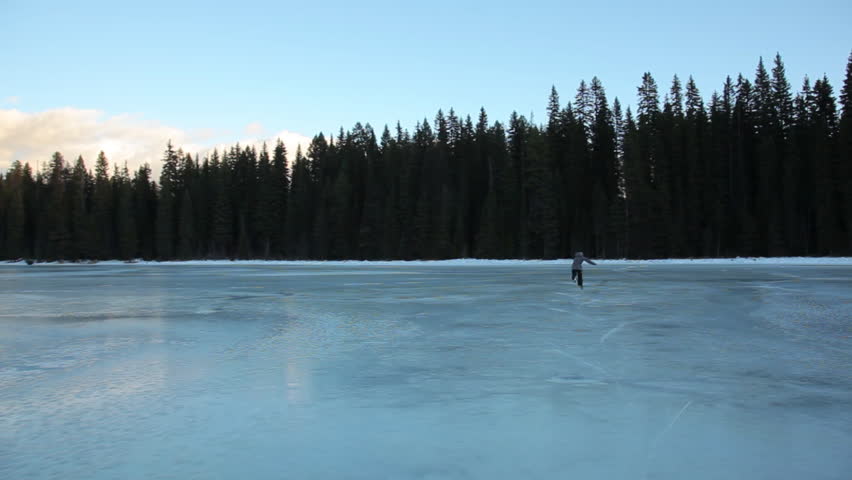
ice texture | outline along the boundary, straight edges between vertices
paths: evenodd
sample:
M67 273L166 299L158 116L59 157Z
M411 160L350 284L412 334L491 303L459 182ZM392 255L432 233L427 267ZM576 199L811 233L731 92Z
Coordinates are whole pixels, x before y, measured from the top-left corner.
M585 268L585 290L570 282L570 269L559 263L461 263L303 264L196 264L0 265L0 478L5 479L635 479L848 479L852 468L852 266L788 264L686 264L611 262Z

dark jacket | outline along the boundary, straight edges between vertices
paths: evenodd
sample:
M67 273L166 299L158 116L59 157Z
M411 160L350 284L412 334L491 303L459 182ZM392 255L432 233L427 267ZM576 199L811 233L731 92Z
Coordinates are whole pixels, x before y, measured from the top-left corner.
M590 259L584 256L582 252L578 252L574 258L572 266L572 270L582 270L582 266L583 262L586 262L593 265L596 265L596 263Z

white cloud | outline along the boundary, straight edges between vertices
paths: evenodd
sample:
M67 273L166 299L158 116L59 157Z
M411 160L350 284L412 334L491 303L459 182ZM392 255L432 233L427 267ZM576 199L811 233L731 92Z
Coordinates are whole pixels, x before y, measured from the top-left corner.
M262 124L258 122L254 122L249 124L245 128L245 134L249 136L260 136L264 133L265 129Z
M284 143L287 153L287 158L289 162L294 161L297 147L301 144L302 152L306 153L311 140L310 138L298 133L286 130L282 130L272 135L259 137L245 137L231 141L215 143L198 152L203 157L211 153L214 148L219 150L220 153L231 148L234 144L239 143L240 147L254 146L259 152L264 142L271 155L279 138Z
M17 96L7 96L3 101L3 103L10 105L15 105L19 103L21 99Z
M234 133L210 128L200 128L187 131L127 114L110 116L100 111L66 107L33 113L22 112L14 109L0 109L0 169L8 168L15 159L30 164L37 169L39 164L48 162L53 152L58 151L71 163L81 154L91 169L99 151L104 151L111 164L123 165L125 160L132 171L145 162L150 163L155 174L159 173L163 152L169 139L174 146L192 154L198 153L202 157L214 148L228 148L238 141L243 145L261 145L265 140L271 150L277 138L281 138L288 150L290 161L294 158L297 145L301 144L304 151L311 139L295 132L283 131L269 137L260 137L264 130L253 130L258 134L253 138L228 138Z

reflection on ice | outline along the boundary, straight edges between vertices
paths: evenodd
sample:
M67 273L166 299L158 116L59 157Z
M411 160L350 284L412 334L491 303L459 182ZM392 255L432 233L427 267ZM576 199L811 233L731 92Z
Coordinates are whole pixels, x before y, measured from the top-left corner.
M586 272L586 290L577 289L564 265L535 263L496 265L171 265L3 266L0 270L0 478L600 478L604 479L843 478L852 468L847 449L852 440L852 266L602 264Z

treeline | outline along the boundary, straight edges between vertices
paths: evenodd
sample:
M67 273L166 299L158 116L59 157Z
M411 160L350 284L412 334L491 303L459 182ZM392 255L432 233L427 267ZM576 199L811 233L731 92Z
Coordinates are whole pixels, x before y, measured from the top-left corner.
M507 124L490 123L484 108L475 120L439 111L432 122L425 119L410 132L399 127L376 134L368 123L331 137L315 136L306 152L297 151L291 163L280 140L272 149L235 146L200 159L168 145L158 183L146 164L134 172L110 166L102 152L92 173L81 158L69 163L58 152L40 172L17 161L0 179L0 257L49 260L238 258L347 259L545 258L569 257L578 249L593 257L628 258L812 255L852 255L852 55L838 102L827 77L805 82L794 97L780 56L768 72L761 59L753 80L729 77L706 105L691 77L684 86L676 76L661 100L657 83L650 74L643 75L636 112L608 100L600 80L581 82L573 101L563 105L555 88L551 92L545 125L513 113Z

